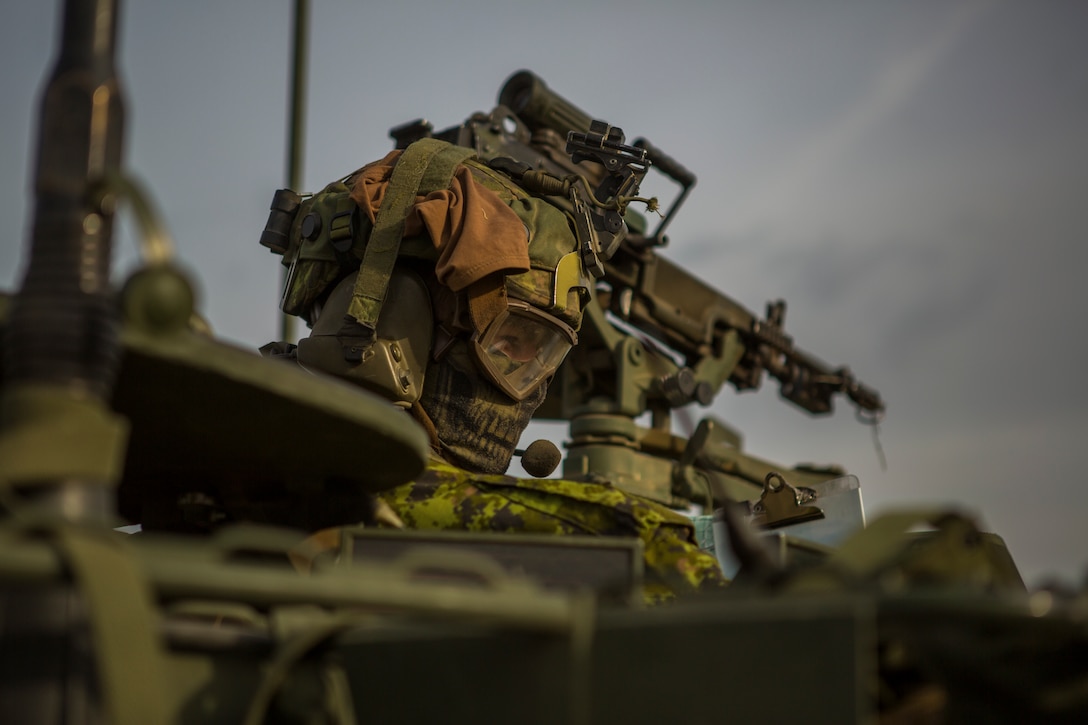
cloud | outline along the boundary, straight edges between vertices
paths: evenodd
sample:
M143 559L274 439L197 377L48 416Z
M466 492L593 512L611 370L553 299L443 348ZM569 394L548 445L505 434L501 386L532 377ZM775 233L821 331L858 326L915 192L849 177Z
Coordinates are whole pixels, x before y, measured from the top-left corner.
M974 23L996 5L996 0L972 0L957 4L931 34L909 52L888 62L884 70L876 74L856 102L827 126L814 132L797 152L783 165L767 172L748 197L736 204L732 226L743 228L773 215L794 200L799 201L805 197L809 188L830 175L830 169L869 131L892 116L909 101Z

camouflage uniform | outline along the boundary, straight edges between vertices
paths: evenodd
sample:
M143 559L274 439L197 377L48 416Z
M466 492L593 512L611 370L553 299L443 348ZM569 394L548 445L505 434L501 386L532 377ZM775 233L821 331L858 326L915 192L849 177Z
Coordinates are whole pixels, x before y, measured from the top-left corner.
M619 536L639 536L643 541L647 579L643 594L648 602L660 602L682 592L726 583L715 558L695 545L691 520L654 502L605 485L554 479L520 479L508 476L470 473L434 458L417 480L379 494L410 528Z

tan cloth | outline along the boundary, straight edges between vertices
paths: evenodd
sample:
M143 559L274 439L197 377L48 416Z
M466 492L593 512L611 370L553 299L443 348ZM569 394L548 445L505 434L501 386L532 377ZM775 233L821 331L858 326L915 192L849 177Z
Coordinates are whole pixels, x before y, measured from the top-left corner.
M418 196L405 222L404 237L412 237L426 231L440 254L435 268L437 279L456 293L493 273L516 274L529 271L528 232L522 221L499 196L475 180L469 168L462 165L455 172L449 188ZM356 178L351 197L374 223L400 151L395 150L382 159L361 169Z

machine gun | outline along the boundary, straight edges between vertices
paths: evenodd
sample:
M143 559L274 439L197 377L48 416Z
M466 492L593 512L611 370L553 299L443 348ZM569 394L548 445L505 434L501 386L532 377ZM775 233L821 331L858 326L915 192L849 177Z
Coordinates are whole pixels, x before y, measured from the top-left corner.
M592 117L549 89L537 75L523 69L510 77L499 92L497 105L489 114L477 113L460 125L437 132L422 118L395 128L390 133L399 149L422 137L434 137L475 149L478 155L534 192L548 194L573 217L580 237L593 234L596 253L584 257L598 279L595 297L586 310L579 343L560 370L537 417L570 421L572 438L562 472L567 478L604 477L624 488L678 507L706 500L707 476L739 498L752 498L773 466L739 453L739 438L717 421L705 420L697 446L670 433L670 411L692 404L709 405L727 381L738 391L759 389L765 373L779 381L781 397L814 415L830 414L836 394L845 394L861 414L878 420L885 408L877 391L861 383L847 367L833 367L797 347L784 330L785 301L770 302L763 318L657 252L669 242L664 233L697 181L695 175L643 137L625 146L622 131ZM680 190L652 231L639 215L626 212L626 193L654 169L675 183ZM599 199L622 200L588 221L570 180L581 178ZM809 483L835 476L836 470L812 472L794 470L790 479ZM653 421L649 428L638 427L634 421L648 411ZM654 210L658 200L641 200Z
M681 354L692 371L698 371L705 360L720 357L727 347L739 344L743 349L727 379L738 390L759 389L764 371L779 381L781 397L816 415L832 413L834 394L843 393L861 410L879 416L885 409L878 393L857 380L847 368L833 368L795 346L791 337L783 331L786 303L782 300L769 302L763 319L669 260L656 254L643 237L635 237L622 246L606 267L605 279L612 290L602 298L609 311ZM665 396L670 405L696 402L706 406L716 393L716 376L698 373L689 376L693 384L682 386L683 395Z

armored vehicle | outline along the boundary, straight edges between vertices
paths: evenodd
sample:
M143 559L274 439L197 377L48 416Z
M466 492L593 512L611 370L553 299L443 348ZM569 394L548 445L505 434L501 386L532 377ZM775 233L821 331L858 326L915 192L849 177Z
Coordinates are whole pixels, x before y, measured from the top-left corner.
M1001 539L956 512L912 509L864 522L857 480L834 468L780 466L744 451L735 430L709 417L681 436L670 425L676 411L711 400L726 386L752 390L770 375L786 400L814 414L829 413L840 395L870 417L884 413L880 396L849 372L802 351L784 331L784 302L758 316L660 254L666 229L695 183L695 175L643 138L628 144L621 130L585 114L527 70L509 77L494 108L448 130L413 121L390 132L398 149L428 138L454 144L571 216L593 283L577 345L557 370L539 417L570 422L562 476L585 485L611 485L685 512L732 583L649 607L640 594L647 576L638 539L424 531L391 527L374 495L419 476L430 454L427 434L395 404L352 383L351 375L314 374L293 362L288 345L271 345L263 356L215 340L194 311L191 286L146 193L121 167L125 98L113 65L118 5L110 0L67 0L60 51L41 108L31 255L19 290L3 297L3 373L0 389L0 720L13 723L506 722L1083 722L1088 715L1088 593L1026 589ZM297 272L312 231L337 221L315 209L319 196L288 190L276 194L262 241ZM109 275L113 222L118 208L132 208L141 233L142 266L115 290ZM663 173L680 189L668 205L647 198L644 218L609 202L631 194L646 173ZM526 471L548 477L558 453L535 443L521 453ZM385 360L395 376L401 359L390 343ZM332 284L350 272L334 257Z

